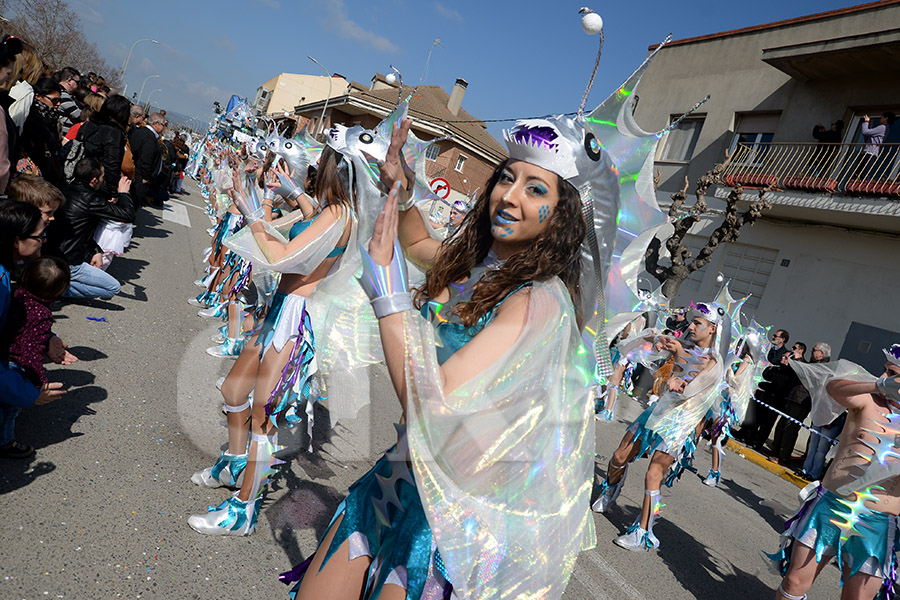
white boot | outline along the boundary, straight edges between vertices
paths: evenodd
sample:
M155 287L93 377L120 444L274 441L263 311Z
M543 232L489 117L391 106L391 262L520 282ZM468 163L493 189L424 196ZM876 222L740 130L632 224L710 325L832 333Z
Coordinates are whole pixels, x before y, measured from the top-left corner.
M599 487L599 495L590 508L595 512L604 513L615 503L617 498L621 491L627 476L627 465L618 467L610 464L609 471L615 470L624 469L622 476L617 484L611 485L610 486L608 476Z

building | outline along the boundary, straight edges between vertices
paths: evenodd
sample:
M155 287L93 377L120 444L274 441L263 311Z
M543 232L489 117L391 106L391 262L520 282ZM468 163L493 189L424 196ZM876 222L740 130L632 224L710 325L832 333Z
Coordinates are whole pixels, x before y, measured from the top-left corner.
M457 79L450 94L438 86L425 85L414 88L404 86L403 95L414 93L410 102L409 115L413 121L411 129L419 138L427 140L448 137L431 145L426 156L426 174L439 194L446 181L449 187L446 203L434 205L433 210L435 221L448 217L449 206L456 200L465 200L477 190L482 190L494 169L507 155L504 147L488 133L485 123L472 116L461 107L468 83L462 79ZM298 104L294 109L299 124L307 123L310 130L317 133L338 123L348 126L357 125L372 129L395 108L400 94L399 85L389 83L384 75L375 73L368 86L353 81L329 99Z
M330 91L344 89L348 83L340 74L330 77L288 73L282 73L258 86L252 105L256 115L266 115L284 118L285 114L292 115L294 106L309 102L315 102L326 99Z
M830 343L835 356L847 357L880 375L884 359L880 349L900 339L896 300L900 293L900 143L900 120L895 124L873 164L861 165L861 120L870 114L875 122L884 111L900 112L900 0L884 0L828 12L671 42L659 51L642 79L635 116L644 128L662 130L709 92L711 99L661 140L656 161L660 204L668 204L670 194L682 188L686 177L692 182L731 152L732 159L722 179L729 185L744 185L746 197L756 197L759 186L772 186L767 193L774 205L755 226L744 229L738 242L719 249L711 263L683 283L677 301L713 298L718 272L731 279L735 295L753 294L744 311L762 323L789 330L793 341ZM846 123L838 144L818 145L811 132L818 122L828 127L839 119ZM718 221L706 220L693 229L686 242L696 253ZM724 184L714 191L718 199L727 196L731 188Z

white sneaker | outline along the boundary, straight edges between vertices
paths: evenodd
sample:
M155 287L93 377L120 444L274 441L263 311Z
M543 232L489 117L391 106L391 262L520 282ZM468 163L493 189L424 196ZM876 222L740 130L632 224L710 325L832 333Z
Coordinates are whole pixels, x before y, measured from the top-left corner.
M255 529L261 498L248 502L240 501L236 494L217 507L211 507L206 514L199 514L189 517L188 522L189 526L199 533L210 535L223 535L246 536L251 534Z
M649 532L634 524L626 533L618 537L614 540L614 544L620 547L634 552L647 551L658 548L659 544L659 540Z
M720 480L721 476L719 472L710 470L708 475L706 479L704 479L703 483L708 486L712 487L716 487Z
M225 315L225 308L221 305L214 305L198 311L198 316L208 318L219 318Z
M196 297L190 297L187 302L192 306L203 308L206 308L206 305L198 300Z

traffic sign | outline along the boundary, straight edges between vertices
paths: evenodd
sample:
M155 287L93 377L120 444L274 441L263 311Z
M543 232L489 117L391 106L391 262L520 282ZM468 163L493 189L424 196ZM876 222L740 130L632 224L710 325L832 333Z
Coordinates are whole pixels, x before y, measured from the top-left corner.
M446 179L439 177L432 180L430 184L430 188L433 193L442 199L446 200L450 194L450 184Z

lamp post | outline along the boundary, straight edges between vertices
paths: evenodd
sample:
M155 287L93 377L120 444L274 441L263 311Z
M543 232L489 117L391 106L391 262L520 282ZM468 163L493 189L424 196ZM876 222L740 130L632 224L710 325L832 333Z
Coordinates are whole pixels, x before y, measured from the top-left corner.
M150 92L148 96L147 103L148 111L150 107L150 103L153 93L154 93L158 91L162 91L162 89L161 88L157 88Z
M155 75L151 75L147 76L142 84L140 91L138 95L138 104L142 103L141 102L141 98L143 97L143 90L145 85L148 80L152 78L157 78L161 76L157 74L153 74Z
M322 68L328 78L329 87L328 88L328 92L322 111L320 118L320 125L318 134L321 134L324 130L324 118L328 103L329 102L332 90L332 77L330 73L324 66L311 56L307 56L310 60Z
M134 49L137 44L147 41L151 42L155 44L160 44L157 40L146 38L140 39L134 42L123 64L121 75L121 81L124 82L126 70ZM122 91L123 96L127 90L127 84L126 82Z

